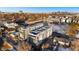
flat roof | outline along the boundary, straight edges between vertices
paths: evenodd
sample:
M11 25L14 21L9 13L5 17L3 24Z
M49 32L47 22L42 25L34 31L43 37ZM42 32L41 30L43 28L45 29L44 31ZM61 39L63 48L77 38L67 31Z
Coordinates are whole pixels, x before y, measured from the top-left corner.
M34 30L33 29L31 33L35 35L36 35L41 32L47 29L48 28L50 27L48 26L43 26L41 27Z

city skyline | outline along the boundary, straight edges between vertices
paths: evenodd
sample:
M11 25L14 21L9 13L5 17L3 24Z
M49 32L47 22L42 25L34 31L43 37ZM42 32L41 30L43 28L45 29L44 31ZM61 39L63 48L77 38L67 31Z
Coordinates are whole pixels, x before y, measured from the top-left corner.
M0 7L0 11L5 12L17 12L21 10L21 11L26 12L39 13L52 12L59 12L57 11L64 12L79 12L79 7Z

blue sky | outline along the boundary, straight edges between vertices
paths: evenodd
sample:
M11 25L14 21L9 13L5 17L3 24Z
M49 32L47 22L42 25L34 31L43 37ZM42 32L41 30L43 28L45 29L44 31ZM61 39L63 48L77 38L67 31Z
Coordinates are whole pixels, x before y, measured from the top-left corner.
M79 7L0 7L0 11L7 12L19 12L17 11L21 10L25 12L31 12L35 13L44 12L55 12L59 11L66 12L64 11L69 12L79 12Z

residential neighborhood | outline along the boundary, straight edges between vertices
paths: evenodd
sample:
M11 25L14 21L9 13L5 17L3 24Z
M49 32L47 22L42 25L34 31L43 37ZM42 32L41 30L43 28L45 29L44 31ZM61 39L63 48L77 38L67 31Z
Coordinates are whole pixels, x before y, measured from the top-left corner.
M49 13L50 12L44 13L31 13L20 11L16 12L0 12L0 51L79 51L79 41L78 43L79 39L79 13L67 12L53 12L53 11Z

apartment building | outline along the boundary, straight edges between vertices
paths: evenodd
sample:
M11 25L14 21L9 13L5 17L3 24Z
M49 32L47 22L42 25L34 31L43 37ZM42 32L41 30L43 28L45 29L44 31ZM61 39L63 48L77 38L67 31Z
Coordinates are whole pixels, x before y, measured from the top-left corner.
M43 26L41 27L31 31L29 35L33 40L33 42L37 44L44 39L47 38L52 35L52 26Z
M26 28L20 27L19 30L19 37L20 37L24 40L28 38L30 32L30 28L27 26Z

